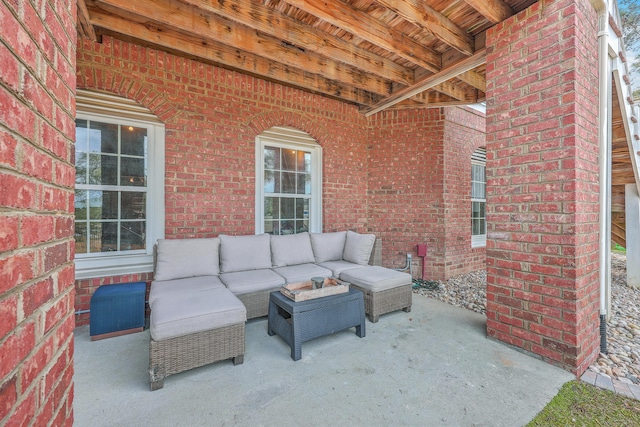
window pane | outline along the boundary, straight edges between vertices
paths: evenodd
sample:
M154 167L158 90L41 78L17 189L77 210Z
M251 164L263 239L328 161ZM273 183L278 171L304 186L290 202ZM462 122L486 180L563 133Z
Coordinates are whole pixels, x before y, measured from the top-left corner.
M120 251L145 249L145 239L144 222L138 221L136 222L122 222L120 230L121 234L120 245Z
M304 215L305 211L305 200L303 199L296 199L296 213L295 215L296 219L302 219L306 217Z
M121 129L121 154L129 155L142 156L146 155L147 131L145 128L139 128L131 126L123 126Z
M102 219L102 212L103 200L102 191L89 191L88 193L89 197L88 201L89 205L89 219Z
M88 155L84 152L80 152L76 151L75 156L76 173L75 184L87 184L87 165Z
M297 153L298 159L298 164L297 171L300 172L305 172L310 173L311 171L311 153L302 151L298 151Z
M296 171L296 163L297 151L289 149L282 149L282 171Z
M279 163L279 148L267 147L264 150L264 168L265 170L269 169L274 170Z
M87 120L76 120L76 134L75 153L76 175L76 183L82 184L86 184L87 160L88 157L86 153L88 150L88 137L89 133L87 127Z
M76 119L75 124L76 122L76 131L78 128L82 128L86 130L86 129L88 125L88 121L84 119Z
M87 191L75 190L75 197L74 204L75 210L74 215L77 220L87 220ZM85 230L85 236L86 234L86 228Z
M89 184L106 185L117 185L117 156L90 154L89 161L89 166L90 170L89 177Z
M473 220L472 221L472 235L478 235L483 234L481 231L481 220L475 219Z
M480 204L480 212L479 216L482 218L486 218L485 208L487 203L483 202L481 203Z
M94 193L98 193L95 197L96 199L99 198L99 193L102 193L101 208L101 216L97 217L93 217L93 209L92 210L92 219L96 218L103 219L118 219L119 215L118 192L112 191L91 191L91 202L93 207L94 199Z
M91 252L109 252L117 250L117 234L118 226L117 222L96 222L92 223L91 222L92 238L94 233L94 228L96 231L96 235L101 238L97 241L92 241L91 248Z
M296 192L296 174L291 172L282 172L282 186L281 191L282 193L295 194Z
M122 208L121 217L123 219L146 219L146 193L140 192L122 192L121 195Z
M87 253L87 222L75 222L75 252L79 254L80 253Z
M311 175L309 174L300 174L300 173L296 175L298 180L297 185L297 194L311 194Z
M121 157L121 178L120 185L125 186L146 186L146 175L145 160L138 158L131 158Z
M276 181L276 175L279 179L279 172L275 172L271 170L264 170L264 193L275 193L277 188L279 190L279 185L280 181L278 178Z
M291 198L281 198L280 201L280 218L292 219L295 218L295 199Z
M118 125L97 122L95 121L90 121L89 142L89 150L92 152L110 153L117 154L118 152Z
M264 212L264 219L279 219L279 198L269 197L265 197Z
M304 221L298 220L296 222L296 233L301 233L310 231L309 230L309 226L308 221Z
M275 234L275 235L279 234L279 221L275 220L277 221L265 221L264 229L265 233L271 234Z
M480 213L480 207L481 203L477 202L472 202L472 218L477 218L481 216Z
M290 234L294 234L295 232L295 220L290 220L288 221L281 221L280 226L280 234L285 235Z

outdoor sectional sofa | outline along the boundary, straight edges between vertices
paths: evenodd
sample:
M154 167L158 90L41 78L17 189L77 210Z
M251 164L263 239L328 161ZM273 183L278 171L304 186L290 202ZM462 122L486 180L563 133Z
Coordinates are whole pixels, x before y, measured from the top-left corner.
M234 364L243 363L245 344L244 326L247 319L266 316L268 312L270 293L287 284L308 281L312 277L338 277L364 293L365 311L371 321L376 323L381 314L401 309L410 312L412 302L412 280L409 274L371 264L380 261L380 241L372 234L361 234L350 231L327 233L304 233L280 236L267 234L239 236L221 235L215 238L179 239L162 239L157 242L154 275L149 297L150 316L150 378L152 390L162 388L165 376L221 360L233 359Z

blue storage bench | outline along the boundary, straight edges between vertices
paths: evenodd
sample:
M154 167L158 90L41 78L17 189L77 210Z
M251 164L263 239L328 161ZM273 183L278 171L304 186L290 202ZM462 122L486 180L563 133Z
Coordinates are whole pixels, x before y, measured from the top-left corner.
M91 341L142 331L145 324L145 304L146 282L134 282L99 286L90 299L90 334Z

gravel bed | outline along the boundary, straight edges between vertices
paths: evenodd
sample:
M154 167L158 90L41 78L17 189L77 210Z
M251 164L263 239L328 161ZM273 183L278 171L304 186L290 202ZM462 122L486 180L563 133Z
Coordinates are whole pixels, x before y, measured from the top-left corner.
M611 317L607 324L607 354L600 354L597 362L588 368L593 371L604 374L624 382L640 384L640 309L637 304L640 300L640 289L634 289L627 286L626 279L626 256L618 253L612 253L612 298ZM484 314L486 313L486 270L456 276L446 281L414 281L414 293L439 300L450 304Z

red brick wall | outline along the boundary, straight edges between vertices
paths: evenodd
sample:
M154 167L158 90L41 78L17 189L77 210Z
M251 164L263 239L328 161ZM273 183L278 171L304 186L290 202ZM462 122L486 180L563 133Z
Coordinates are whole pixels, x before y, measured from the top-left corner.
M443 188L444 160L443 155L444 109L386 111L374 115L371 120L372 136L369 147L369 230L383 238L383 251L386 266L401 268L405 266L407 252L415 257L417 243L428 244L426 278L444 277L444 223ZM421 264L417 258L413 263L416 277L421 277Z
M488 174L487 327L489 335L542 356L546 360L581 374L598 355L598 228L597 61L596 14L587 0L560 0L552 2L541 2L489 30L487 37L487 170Z
M3 1L0 6L0 160L0 286L0 425L72 425L73 375L74 282L73 253L73 192L75 176L73 153L75 102L75 63L76 55L75 2L39 2L37 9L27 0Z
M474 150L485 145L485 130L484 115L474 110L450 107L421 110L405 110L382 112L373 117L371 123L372 140L369 149L369 230L383 237L383 249L385 264L398 268L404 267L407 253L411 253L413 258L412 272L414 277L422 277L422 259L417 257L417 243L427 243L425 279L445 280L454 275L485 268L485 248L471 249L471 201L470 203L471 156Z
M166 126L166 238L215 236L221 233L252 234L255 227L255 136L273 126L291 126L307 132L323 146L323 231L351 229L374 232L383 238L383 264L390 267L404 267L407 252L416 255L416 243L428 243L427 278L444 278L451 274L484 267L484 250L470 252L470 154L484 137L483 119L474 113L453 108L388 112L377 115L369 121L354 106L151 49L104 37L102 44L81 40L78 49L78 87L105 91L135 100L155 113ZM454 240L474 262L462 266L459 260L448 266L446 260L444 202L443 198L445 157L443 143L446 132L450 153L464 152L461 165L451 160L451 167L462 167L465 184L455 188L465 200L455 202L457 194L450 197L449 204L463 210L464 225L455 236L467 235L462 242ZM91 294L102 284L152 279L150 274L76 280L76 310L88 310ZM77 325L88 323L89 313L77 315ZM414 259L414 276L421 276L420 260ZM471 139L463 134L472 129L475 134Z
M81 40L78 49L78 87L100 90L132 99L154 112L166 126L166 189L166 238L208 237L220 234L253 234L255 229L255 136L274 126L291 126L309 133L323 148L323 222L325 231L352 229L366 232L367 216L366 189L367 121L353 106L241 74L103 36L103 44ZM78 280L76 310L87 310L92 293L99 285L127 281L150 281L151 275L131 275L121 277ZM78 326L87 323L89 315L77 315Z
M445 114L444 156L445 160L444 190L445 228L444 236L445 242L445 274L442 279L447 279L456 275L485 268L485 248L471 248L471 158L475 149L486 146L485 121L485 115L472 109L452 108L446 108Z

